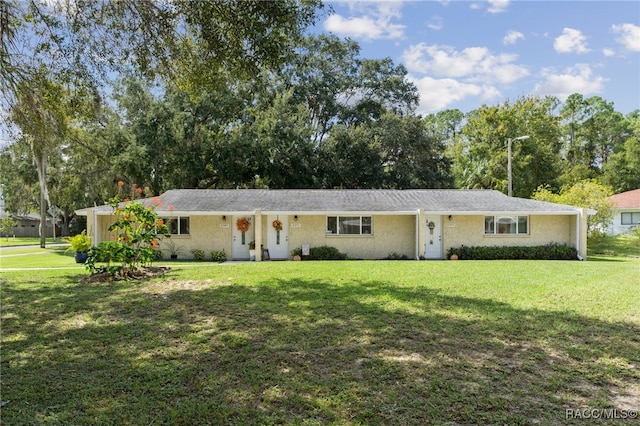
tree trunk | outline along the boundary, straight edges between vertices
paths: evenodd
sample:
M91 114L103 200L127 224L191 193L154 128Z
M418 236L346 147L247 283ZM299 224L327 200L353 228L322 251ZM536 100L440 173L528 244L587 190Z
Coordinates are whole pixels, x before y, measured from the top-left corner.
M36 166L40 187L40 247L45 249L46 243L46 228L47 210L48 194L46 180L47 157L42 148L37 149L32 140L32 152L34 155L34 159Z

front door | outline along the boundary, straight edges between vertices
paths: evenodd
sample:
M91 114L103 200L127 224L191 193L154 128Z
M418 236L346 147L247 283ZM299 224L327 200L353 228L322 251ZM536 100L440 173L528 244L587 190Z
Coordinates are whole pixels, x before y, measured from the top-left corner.
M269 251L269 255L271 259L288 259L289 254L288 235L288 216L281 216L269 215L267 219L267 247ZM274 227L274 223L277 219L280 222L282 230L278 230Z
M253 218L248 215L246 216L234 216L232 224L232 236L233 240L232 245L232 259L239 260L247 260L250 258L249 253L249 243L254 241L254 229ZM248 219L249 225L247 232L241 232L238 228L238 221L242 219Z
M427 216L425 221L427 222L425 243L426 247L425 252L425 258L430 259L443 259L442 250L442 216Z

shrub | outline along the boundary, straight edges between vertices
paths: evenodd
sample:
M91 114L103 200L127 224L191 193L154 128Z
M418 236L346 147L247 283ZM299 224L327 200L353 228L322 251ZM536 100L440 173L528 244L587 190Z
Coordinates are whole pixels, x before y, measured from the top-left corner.
M447 253L447 258L451 258L452 255L457 255L459 260L521 260L525 259L536 260L577 260L577 249L565 245L551 244L544 246L478 246L472 247L466 246L462 246L458 248L450 248Z
M211 251L210 254L213 261L221 263L226 261L227 259L226 254L224 250L220 251Z
M92 243L90 238L86 234L86 230L83 230L81 233L74 236L67 238L70 245L70 249L78 253L84 253L88 252L91 247Z
M390 253L382 260L409 260L409 257L405 254L401 254L394 252Z
M205 254L203 250L198 249L194 249L190 251L193 255L195 260L204 260L205 258Z
M140 267L150 266L155 259L161 236L170 237L169 230L163 220L158 217L154 207L146 207L142 204L135 202L120 204L116 196L111 202L116 220L109 226L108 231L113 233L114 241L105 242L90 250L86 264L87 269L94 275L108 269L111 275L119 274L124 276ZM107 268L101 267L96 267L96 262L105 262L109 264ZM120 266L111 265L112 262L119 262Z
M307 257L302 255L302 249L298 248L294 249L291 253L292 256L300 256L302 260L347 260L347 255L343 253L339 252L338 248L327 246L321 246L319 247L314 247L310 248L310 253Z

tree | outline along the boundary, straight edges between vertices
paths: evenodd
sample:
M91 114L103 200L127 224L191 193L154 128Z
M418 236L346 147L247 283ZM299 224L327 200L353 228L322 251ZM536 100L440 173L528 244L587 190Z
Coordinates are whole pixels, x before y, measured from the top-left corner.
M462 139L454 150L455 178L458 185L465 188L493 188L507 193L507 145L508 139L527 135L528 139L513 143L512 161L513 165L513 187L515 196L529 197L539 185L554 184L557 176L560 158L559 132L558 121L553 113L558 101L551 97L540 98L530 97L523 97L512 103L507 102L496 106L484 106L468 114L466 123L462 130ZM479 173L469 173L474 170Z
M289 57L306 27L314 23L322 3L316 0L283 0L279 2L218 0L158 2L147 0L85 0L81 5L63 0L18 2L0 1L0 57L2 68L1 90L9 95L5 100L11 105L20 82L31 79L32 71L46 65L51 78L94 89L107 78L110 72L134 68L147 75L160 75L169 79L174 78L187 82L198 92L212 84L222 72L239 77L249 77L262 67L277 68Z
M615 111L612 103L596 96L585 98L580 94L575 93L569 96L560 111L562 140L563 144L562 151L563 159L566 164L563 168L564 172L560 178L561 182L566 185L570 185L584 179L592 179L600 177L611 155L618 150L628 136L628 132L624 118L620 113Z
M47 206L50 202L47 183L47 177L49 157L53 151L62 143L68 132L70 111L66 94L61 86L47 79L44 74L40 74L30 82L29 88L24 87L26 83L21 84L18 101L11 110L11 118L20 128L24 138L28 141L36 168L40 187L40 212L41 224L43 224L47 214ZM40 232L40 247L45 248L46 237L45 232Z
M419 116L400 116L392 112L386 112L378 120L356 126L337 125L332 131L327 141L321 145L319 152L322 166L319 175L324 177L323 187L370 188L446 188L452 185L449 160L444 155L444 144L428 136L423 122Z
M9 238L9 232L12 228L18 226L18 221L14 220L12 216L8 215L0 220L0 234L4 233L7 238L8 241Z
M450 171L450 161L445 155L445 145L442 141L428 136L424 123L420 117L412 116L401 117L388 111L374 125L374 130L382 149L384 170L383 187L403 189L410 188L449 188L453 183Z
M588 231L590 235L601 232L607 228L613 216L611 204L607 198L613 193L611 188L590 180L586 180L577 183L569 187L563 187L559 193L554 193L547 188L541 187L534 193L532 198L541 201L545 201L592 209L596 211L595 215L588 216Z
M616 151L610 156L609 160L603 167L603 174L602 181L613 187L614 191L618 193L640 188L640 110L636 110L625 117L628 128L629 135L624 143L617 147Z
M291 65L284 68L280 83L282 87L279 92L293 88L291 102L307 106L312 132L312 140L315 145L319 145L323 142L333 126L339 124L354 125L379 119L385 112L390 111L402 115L412 113L418 101L417 87L407 79L407 70L401 65L397 66L388 58L378 60L360 58L360 48L357 43L348 39L342 40L334 36L321 35L306 38L296 58Z

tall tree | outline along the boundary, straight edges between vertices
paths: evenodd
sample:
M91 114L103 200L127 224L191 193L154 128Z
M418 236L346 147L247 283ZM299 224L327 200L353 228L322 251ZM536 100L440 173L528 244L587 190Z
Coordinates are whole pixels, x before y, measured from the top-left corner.
M601 180L612 187L616 193L627 191L640 188L640 110L636 110L625 116L625 121L628 131L628 136L623 144L617 146L614 153L610 156L608 161L603 167L603 175Z
M46 236L44 232L47 215L47 208L50 203L47 182L47 177L49 157L61 144L68 134L71 111L66 94L63 87L47 79L43 74L38 74L36 78L30 81L29 88L23 87L18 92L19 96L18 101L11 110L11 119L20 127L22 135L29 143L36 169L40 186L40 218L41 222L40 243L41 247L45 248ZM21 86L27 84L23 82Z
M557 176L560 157L559 130L557 118L553 112L557 105L557 99L550 97L541 98L529 97L522 97L513 102L495 106L485 106L469 113L467 122L462 130L463 144L456 149L454 160L458 165L454 168L456 181L459 186L472 188L479 187L496 189L507 193L508 140L522 136L529 136L529 139L514 141L512 154L514 195L527 198L542 184L554 184ZM468 170L482 171L482 173L469 173ZM480 180L473 180L474 175Z
M611 155L621 147L628 135L624 117L619 112L615 111L612 103L596 96L585 98L580 94L576 93L568 97L560 112L563 147L562 152L565 163L564 172L560 179L563 184L572 184L581 180L597 178L602 175L603 168L607 163Z
M85 0L80 4L63 0L10 2L6 0L0 0L0 56L3 77L12 77L0 80L2 91L14 95L23 76L30 78L30 71L46 66L51 78L95 88L113 71L134 68L146 74L178 78L188 82L200 92L205 87L210 87L220 73L230 73L235 76L249 77L262 67L277 68L287 59L307 26L313 23L322 4L317 0L284 0L276 2L253 0L216 0L159 2L150 0ZM9 96L10 105L17 96Z

